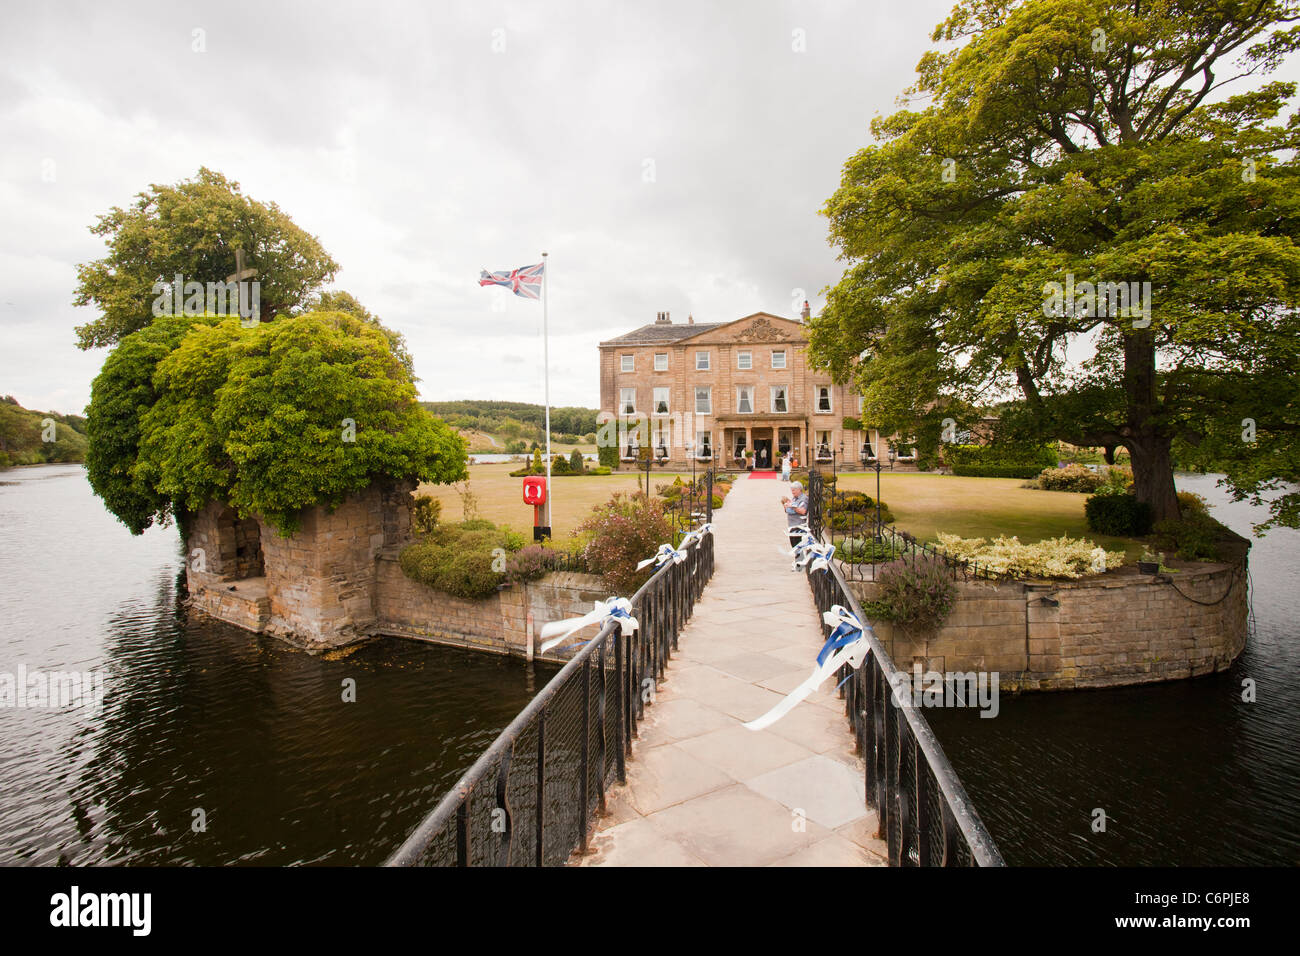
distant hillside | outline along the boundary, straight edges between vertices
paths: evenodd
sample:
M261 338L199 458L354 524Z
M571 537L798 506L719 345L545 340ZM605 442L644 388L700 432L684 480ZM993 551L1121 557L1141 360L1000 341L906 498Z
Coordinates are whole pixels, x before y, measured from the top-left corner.
M518 441L528 442L544 440L545 406L536 404L486 400L422 402L429 410L463 432L476 432L494 436L505 442ZM576 407L552 407L551 412L551 429L553 438L579 443L588 435L595 435L597 409Z
M0 401L0 467L51 462L83 462L87 448L86 419L82 416L24 409L13 396L4 396ZM53 422L54 431L48 436L45 423L47 419ZM53 441L44 441L45 437L52 437Z

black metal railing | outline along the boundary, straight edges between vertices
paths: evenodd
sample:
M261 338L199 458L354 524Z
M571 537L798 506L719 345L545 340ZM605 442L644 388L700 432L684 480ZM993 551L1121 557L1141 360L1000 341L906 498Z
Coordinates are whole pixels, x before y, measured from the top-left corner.
M878 837L887 843L889 864L895 866L1004 866L1004 861L921 710L914 704L909 676L899 670L868 626L866 633L869 649L866 659L856 671L846 664L835 678L841 682L847 715L865 765L865 791L867 806L876 811L879 825ZM841 604L866 625L867 620L840 569L834 565L808 574L819 613ZM823 623L824 636L832 629Z
M848 580L875 580L878 566L903 560L914 565L919 561L926 560L940 563L949 570L954 580L1005 580L1012 576L1007 572L995 570L986 565L953 554L934 544L923 542L912 535L882 521L878 502L861 492L839 488L836 480L828 478L814 467L808 474L808 524L816 537L836 546L835 559Z
M677 638L714 571L713 535L707 535L687 546L687 560L662 567L630 599L639 627L625 637L616 621L609 622L579 650L498 737L385 864L392 866L536 866L565 864L574 849L585 851L595 813L604 808L606 788L615 780L625 781L625 768L639 722L664 675L664 667L677 646Z
M878 814L879 837L887 842L890 865L903 866L1003 865L1003 860L924 716L912 699L910 677L898 669L870 628L865 613L851 591L843 569L854 565L834 560L827 569L808 573L819 614L838 604L852 612L865 626L869 650L865 662L855 671L846 664L837 675L858 750L864 759L866 803ZM834 514L835 493L815 467L809 472L809 528L825 544L825 531ZM884 541L902 545L893 560L946 556L895 530L878 528ZM824 637L832 630L823 623Z
M710 469L699 473L689 481L674 485L661 485L660 490L669 494L659 496L663 502L665 514L674 532L674 546L687 533L705 522L711 522L713 515L714 471Z

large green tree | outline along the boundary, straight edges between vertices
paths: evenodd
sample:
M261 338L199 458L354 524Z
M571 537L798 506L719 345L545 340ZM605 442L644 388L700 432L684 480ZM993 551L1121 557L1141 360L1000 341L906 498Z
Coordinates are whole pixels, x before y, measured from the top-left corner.
M314 237L299 227L274 202L265 204L242 194L239 184L208 168L200 168L197 177L172 186L152 185L128 208L114 207L90 228L94 234L104 236L109 251L105 257L79 266L74 305L94 305L102 315L77 329L80 349L112 345L125 336L148 326L155 316L151 309L159 294L154 285L163 282L169 289L178 273L185 282L223 282L236 271L237 251L243 249L245 267L257 269L262 317L272 318L301 306L315 290L332 279L339 267Z
M466 477L464 440L419 405L412 380L379 327L343 312L315 312L246 328L234 318L167 316L126 337L114 348L92 388L87 465L91 485L114 514L135 533L216 500L231 503L243 515L259 515L286 534L294 531L302 508L317 504L334 505L380 476L449 483Z
M367 309L349 292L342 290L325 290L313 294L307 298L303 306L293 313L302 314L315 311L335 311L350 314L378 328L388 340L391 350L415 381L413 357L409 351L404 335L384 325L381 320Z
M1300 200L1296 180L1300 126L1277 120L1294 94L1294 84L1267 81L1223 92L1225 83L1268 73L1300 43L1296 3L1277 0L963 0L932 35L940 47L921 58L911 106L871 124L876 141L846 162L841 186L825 206L832 241L849 265L810 330L812 356L864 390L867 417L907 432L933 427L949 401L984 403L1015 396L1006 418L1024 431L1088 446L1127 447L1133 459L1136 493L1161 518L1178 517L1172 457L1226 470L1236 496L1256 495L1300 476L1294 447L1300 420L1300 326L1295 309L1300 291ZM1149 311L1127 310L1111 282L1150 284ZM1273 503L1273 521L1297 524L1299 498L1292 487ZM1074 300L1057 295L1053 283L1076 292Z

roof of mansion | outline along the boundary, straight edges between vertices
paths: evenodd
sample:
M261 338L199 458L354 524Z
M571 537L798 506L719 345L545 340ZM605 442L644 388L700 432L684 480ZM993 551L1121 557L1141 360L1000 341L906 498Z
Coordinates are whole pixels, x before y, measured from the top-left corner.
M669 343L691 336L703 331L719 328L728 323L688 324L674 324L652 323L628 333L600 343L602 345L624 345Z
M657 322L646 325L620 336L599 343L600 347L608 346L658 344L674 343L729 326L756 319L763 329L771 329L770 324L763 319L776 319L790 324L794 321L764 312L760 312L727 322L709 323L675 323Z

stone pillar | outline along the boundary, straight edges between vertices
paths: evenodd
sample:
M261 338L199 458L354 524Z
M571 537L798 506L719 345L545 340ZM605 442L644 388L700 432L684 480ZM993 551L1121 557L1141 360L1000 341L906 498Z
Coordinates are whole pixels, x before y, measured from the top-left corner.
M409 538L411 493L415 482L380 479L365 490L350 496L331 512L321 505L303 510L299 530L287 538L263 523L262 538L271 611L270 632L313 650L344 645L364 636L375 620L374 603L377 555L384 549L402 544Z

